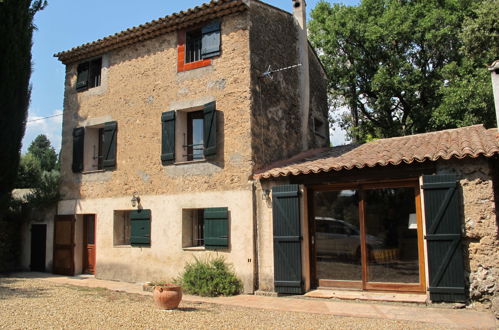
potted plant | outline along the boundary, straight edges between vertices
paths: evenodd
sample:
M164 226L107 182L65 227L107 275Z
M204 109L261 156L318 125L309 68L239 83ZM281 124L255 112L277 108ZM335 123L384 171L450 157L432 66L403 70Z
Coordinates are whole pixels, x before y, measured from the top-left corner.
M178 285L165 282L153 282L153 299L156 305L161 309L176 309L178 306L182 298L182 288Z

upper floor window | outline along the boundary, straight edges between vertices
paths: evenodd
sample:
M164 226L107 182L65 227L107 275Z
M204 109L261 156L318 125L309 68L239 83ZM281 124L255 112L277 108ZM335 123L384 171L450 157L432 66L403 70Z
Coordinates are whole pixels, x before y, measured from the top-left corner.
M205 159L207 157L216 155L217 149L217 132L216 105L214 101L203 106L181 110L164 112L162 115L162 147L161 160L164 165L180 162L199 160Z
M73 130L73 156L72 169L74 173L83 172L87 172L99 170L114 170L116 166L116 144L117 122L108 122L98 125L83 127L78 127Z
M179 31L178 36L178 72L184 71L201 67L206 66L211 64L211 58L219 56L221 52L221 25L219 20L215 20L199 28L188 30Z
M77 68L77 75L76 90L80 91L95 87L100 86L101 80L102 58L98 58L93 60L84 62L79 64Z

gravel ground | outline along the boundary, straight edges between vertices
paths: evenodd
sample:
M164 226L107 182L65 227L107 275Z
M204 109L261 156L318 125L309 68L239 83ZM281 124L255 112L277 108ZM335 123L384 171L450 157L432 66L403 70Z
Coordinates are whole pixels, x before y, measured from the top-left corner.
M273 311L257 309L223 306L214 304L182 302L176 311L161 311L155 307L150 296L146 296L110 291L105 289L60 285L41 280L10 277L0 277L0 329L41 329L52 328L112 329L116 328L137 329L254 329L438 329L432 324L362 318L340 317L328 315Z

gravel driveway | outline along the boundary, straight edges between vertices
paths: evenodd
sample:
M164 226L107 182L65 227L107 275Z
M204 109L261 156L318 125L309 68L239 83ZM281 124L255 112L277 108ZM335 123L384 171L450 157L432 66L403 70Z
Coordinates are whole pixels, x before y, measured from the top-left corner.
M328 315L287 312L283 312L200 303L182 302L179 309L174 311L160 311L153 305L151 297L112 291L105 289L60 285L42 280L11 277L0 277L0 329L35 329L60 328L106 329L122 328L133 329L260 329L437 329L433 324L361 318L339 317Z

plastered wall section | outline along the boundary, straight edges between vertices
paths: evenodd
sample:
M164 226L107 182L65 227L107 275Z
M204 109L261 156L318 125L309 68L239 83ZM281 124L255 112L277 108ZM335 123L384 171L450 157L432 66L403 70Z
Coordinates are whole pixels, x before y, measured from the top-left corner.
M499 315L499 302L498 297L499 281L499 238L498 222L496 211L496 202L494 198L494 184L493 179L497 174L491 160L480 158L447 161L437 163L437 173L442 174L452 173L458 175L462 200L462 222L464 237L464 256L465 276L470 297L474 301L480 301L492 308L497 315Z
M21 244L20 267L25 270L29 270L31 262L31 229L33 225L46 225L46 239L45 262L45 270L48 272L52 271L53 263L54 222L53 220L56 213L55 207L41 212L37 212L26 222L21 227Z
M151 210L151 247L118 246L114 244L114 210L131 210L130 200L126 197L118 198L90 199L75 201L64 201L59 204L59 214L96 214L96 277L102 279L120 280L130 282L142 282L158 280L171 280L178 276L187 262L192 262L196 258L206 258L222 256L232 265L237 275L243 282L245 293L253 292L254 266L255 259L253 244L253 226L252 191L237 190L221 192L201 192L171 195L149 195L141 196L142 208ZM229 249L214 251L182 248L182 210L205 208L209 207L227 207L229 211ZM82 259L82 230L77 230L76 236L75 259ZM77 216L76 227L82 229L81 216ZM75 266L81 271L81 262Z
M121 196L130 196L136 190L140 195L206 191L218 191L247 187L252 168L250 114L250 70L248 21L247 12L222 17L222 56L213 59L210 66L177 73L177 31L173 32L108 53L103 55L102 85L83 92L76 92L75 87L77 63L68 65L66 72L61 163L62 179L61 191L63 199L102 198ZM205 162L163 166L160 161L161 145L161 113L173 109L178 109L178 105L197 106L208 100L216 100L218 113L218 148L216 157ZM72 131L74 127L103 123L110 120L118 122L117 145L117 170L102 173L76 174L71 172L72 154Z

